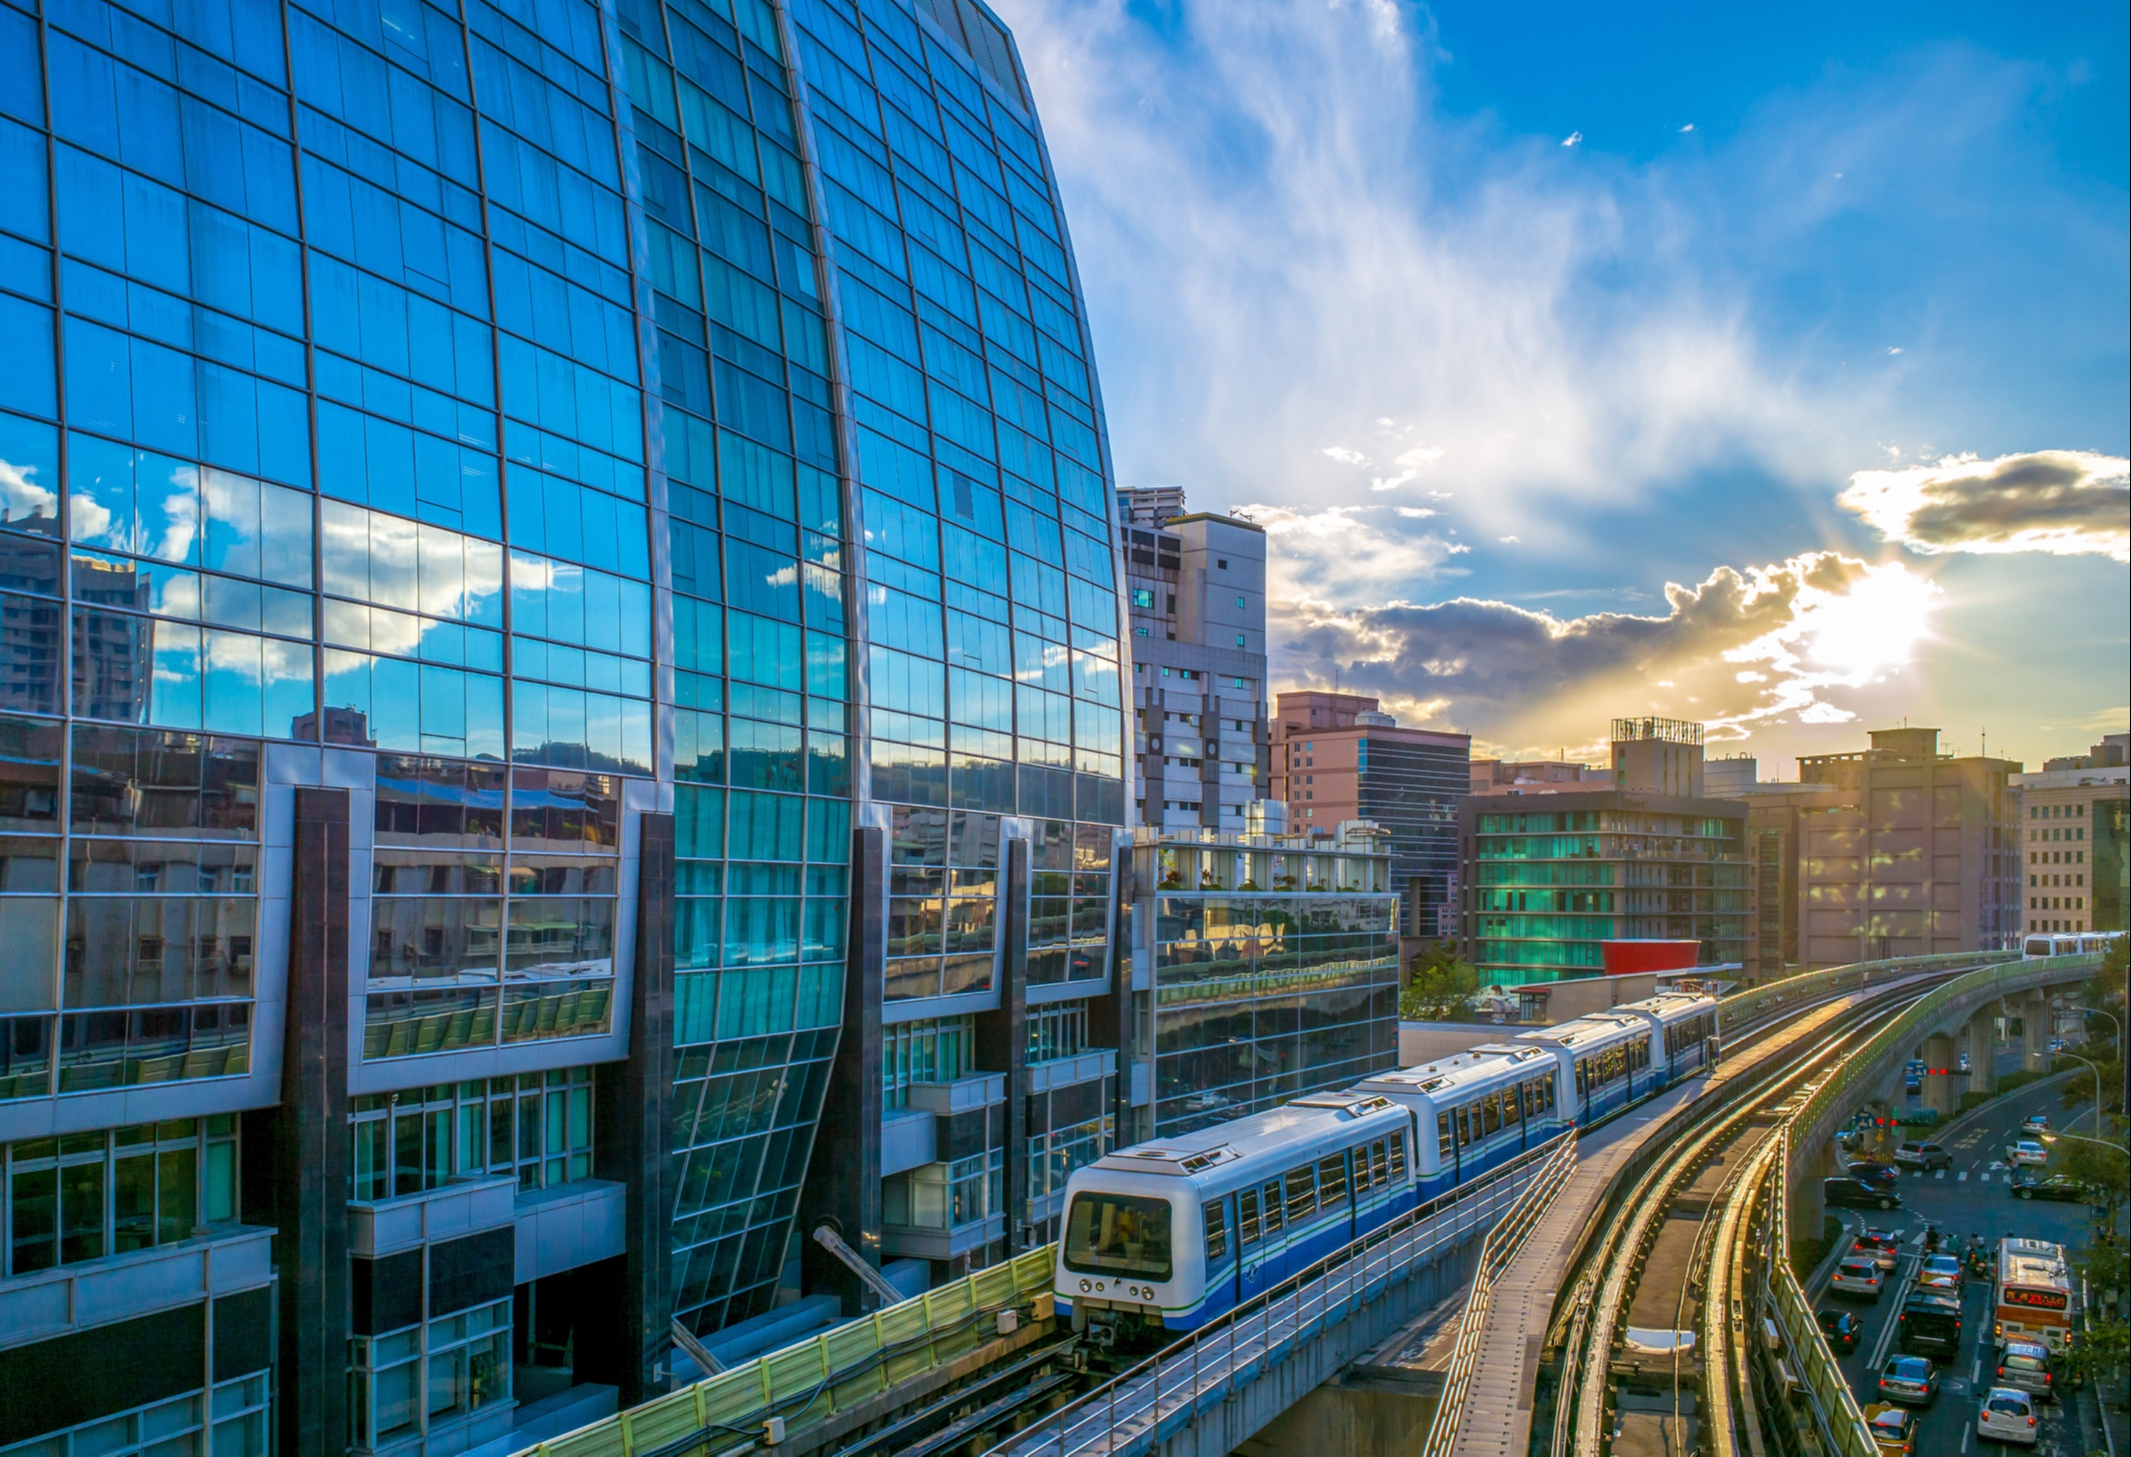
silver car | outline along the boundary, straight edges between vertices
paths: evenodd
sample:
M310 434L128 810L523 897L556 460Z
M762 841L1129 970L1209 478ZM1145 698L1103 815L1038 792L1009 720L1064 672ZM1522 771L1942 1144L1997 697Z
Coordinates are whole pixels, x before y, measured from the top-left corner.
M2054 1361L2048 1347L2038 1342L2015 1339L2006 1342L1999 1353L1995 1380L1996 1384L2025 1391L2043 1401L2054 1399Z

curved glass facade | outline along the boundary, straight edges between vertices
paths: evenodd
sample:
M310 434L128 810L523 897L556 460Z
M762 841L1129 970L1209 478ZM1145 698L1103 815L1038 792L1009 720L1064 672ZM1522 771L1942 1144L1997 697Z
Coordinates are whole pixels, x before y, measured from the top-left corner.
M960 1015L1002 975L1002 841L1031 841L1027 984L1063 995L1106 974L1112 835L1126 804L1112 490L1088 336L1052 175L1010 37L971 0L620 0L0 0L0 812L0 925L26 954L0 972L0 1106L149 1081L219 1085L255 1072L254 1000L283 974L286 821L274 784L354 784L353 1057L361 1120L425 1085L564 1069L617 1056L616 986L633 956L637 813L670 805L676 822L672 1279L682 1317L706 1331L772 1304L843 1018L854 826L877 825L890 841L884 993L889 1021Z

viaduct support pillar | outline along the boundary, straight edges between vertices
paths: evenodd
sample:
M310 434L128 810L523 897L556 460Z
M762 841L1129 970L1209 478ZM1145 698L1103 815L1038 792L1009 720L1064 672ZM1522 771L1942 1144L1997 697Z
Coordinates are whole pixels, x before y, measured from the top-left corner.
M1962 1031L1962 1040L1970 1061L1971 1073L1967 1086L1969 1090L1989 1094L1997 1090L1995 1024L1994 1009L1986 1008L1973 1015Z
M2048 1047L2053 1017L2046 992L2038 989L2028 994L2021 1008L2023 1023L2023 1067L2032 1072L2045 1073L2049 1067Z
M1922 1103L1924 1108L1935 1112L1942 1122L1952 1117L1957 1110L1961 1087L1965 1080L1958 1075L1958 1053L1953 1037L1942 1033L1926 1037L1921 1055L1925 1065L1922 1087Z

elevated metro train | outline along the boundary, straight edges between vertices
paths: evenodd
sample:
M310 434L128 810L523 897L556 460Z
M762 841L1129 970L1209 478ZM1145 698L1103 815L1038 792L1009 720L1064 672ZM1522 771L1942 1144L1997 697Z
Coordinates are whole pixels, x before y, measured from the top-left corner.
M1241 1304L1426 1200L1438 1197L1570 1127L1589 1127L1699 1071L1715 1054L1717 1003L1713 996L1669 993L1365 1080L1346 1092L1307 1096L1270 1111L1113 1152L1072 1175L1053 1282L1058 1314L1102 1345L1194 1328Z

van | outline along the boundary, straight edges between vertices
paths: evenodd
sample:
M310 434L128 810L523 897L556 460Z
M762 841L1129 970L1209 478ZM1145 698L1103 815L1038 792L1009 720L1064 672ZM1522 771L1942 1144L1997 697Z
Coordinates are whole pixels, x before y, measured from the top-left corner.
M1999 1353L1995 1379L1996 1384L2025 1391L2041 1400L2054 1400L2054 1360L2047 1346L2037 1342L2015 1339L2006 1342Z
M1922 1290L1915 1290L1905 1299L1898 1321L1899 1344L1902 1352L1926 1355L1942 1360L1950 1360L1959 1353L1962 1333L1960 1299Z

